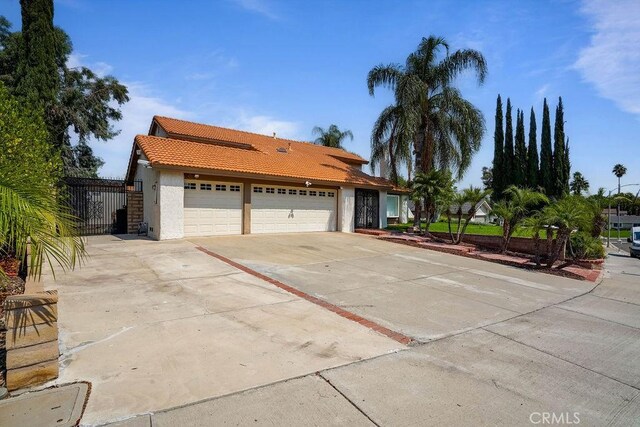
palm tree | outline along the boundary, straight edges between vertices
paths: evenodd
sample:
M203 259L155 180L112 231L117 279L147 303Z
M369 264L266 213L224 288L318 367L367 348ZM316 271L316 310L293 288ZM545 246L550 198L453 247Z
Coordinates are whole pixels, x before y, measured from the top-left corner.
M390 170L389 179L397 185L399 176L398 169L400 164L405 164L409 172L411 169L411 129L407 128L403 119L403 114L402 107L397 105L391 105L384 109L376 121L373 128L371 138L371 160L370 165L373 173L377 165L387 164Z
M436 166L440 169L446 169L453 166L457 169L457 176L461 177L470 165L472 155L479 149L484 130L484 119L482 113L469 102L462 97L460 92L450 85L459 74L468 69L475 70L479 84L483 83L487 73L486 60L480 52L469 49L459 50L449 55L449 46L445 39L439 37L431 36L423 39L416 50L408 56L404 66L396 64L379 65L371 69L368 75L367 82L370 95L374 96L374 91L377 86L389 87L394 91L395 103L400 109L402 126L413 143L415 159L415 171L426 173ZM444 48L444 56L439 58L439 54Z
M314 140L315 144L330 147L344 149L342 142L348 137L353 141L353 135L350 130L342 131L334 124L331 124L327 130L317 126L313 128L312 133L319 136Z
M504 193L508 198L495 204L493 208L493 213L502 219L503 237L501 252L505 254L511 238L516 229L520 226L523 220L534 213L534 209L541 204L546 204L550 200L544 194L528 189L522 189L511 185Z
M571 233L579 228L583 228L589 220L588 214L583 207L583 200L574 196L569 196L561 199L551 205L545 207L544 214L547 218L549 224L557 227L557 232L555 241L551 252L547 262L547 267L551 268L558 259L561 251L565 246Z
M540 211L538 211L523 220L523 226L530 228L532 232L532 237L534 241L535 255L534 261L538 267L541 265L541 232L545 230L547 231L547 236L552 236L553 235L546 216Z
M53 270L54 261L64 270L73 268L85 255L84 243L75 230L74 219L60 201L59 195L45 184L38 187L25 187L22 180L9 173L0 173L0 249L3 254L14 256L23 262L27 260L27 247L29 242L31 247L29 258L31 268L28 274L33 277L40 277L45 261ZM4 275L4 271L0 270L0 274Z
M425 235L429 235L429 228L438 210L445 208L449 205L454 193L453 181L450 172L445 170L432 170L428 173L418 173L413 182L413 188L412 197L417 207L421 202L425 205L426 222ZM420 218L418 218L418 224L420 224Z
M618 194L620 194L621 185L621 178L626 174L627 170L625 166L621 164L616 164L613 168L612 172L618 179Z
M469 224L475 215L481 202L487 198L491 194L491 190L478 188L471 185L470 187L465 189L454 197L448 213L449 221L449 231L453 244L459 244L464 236L467 228ZM454 236L451 230L451 216L452 214L457 216L457 226L456 235ZM464 206L469 206L469 207L466 213L464 211ZM464 214L465 220L461 227L462 217ZM451 208L455 208L455 212L450 211Z
M572 181L570 184L570 189L574 195L580 196L583 191L588 191L590 185L589 183L580 172L574 172Z

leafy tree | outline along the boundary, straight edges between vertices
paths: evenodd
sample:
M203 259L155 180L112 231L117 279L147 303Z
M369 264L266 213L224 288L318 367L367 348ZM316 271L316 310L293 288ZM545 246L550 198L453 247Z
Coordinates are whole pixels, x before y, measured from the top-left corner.
M410 171L411 165L411 130L406 127L402 107L398 105L392 105L384 109L376 121L373 128L371 138L371 160L370 164L372 172L375 171L375 167L384 163L388 163L390 171L389 179L396 184L398 184L399 175L398 170L401 164L405 164Z
M374 91L377 86L385 86L393 90L396 104L402 108L404 126L410 134L414 149L416 172L428 172L433 168L445 169L452 167L457 168L457 176L461 177L470 165L472 156L479 149L484 131L484 120L481 112L469 102L463 98L460 92L451 85L454 79L462 72L468 69L475 70L479 84L483 82L487 72L485 59L480 52L468 49L460 50L450 54L448 44L443 38L431 36L423 39L416 50L408 56L404 66L397 64L379 65L370 70L367 80L370 95L374 95ZM444 56L439 54L444 48Z
M331 124L327 130L317 126L313 128L312 133L319 136L314 140L315 144L330 147L343 149L343 141L347 139L353 140L353 135L350 130L342 131L335 124Z
M503 231L502 236L503 240L501 250L502 254L506 252L510 241L513 234L522 223L525 218L533 214L536 207L543 203L548 203L548 199L544 194L528 189L522 189L511 185L505 192L507 198L495 204L493 208L493 213L502 219L502 227Z
M448 226L451 239L454 244L459 244L462 240L466 232L467 227L477 212L479 204L491 194L491 190L483 189L478 187L470 186L454 196L449 207L447 208ZM451 220L454 215L457 221L456 235L452 233ZM464 216L464 222L461 221Z
M533 108L531 108L529 131L529 137L527 157L527 176L526 183L527 187L535 189L538 187L540 170L539 169L539 160L537 147L536 126L536 120Z
M426 219L425 235L429 235L429 228L436 214L440 210L445 210L448 206L454 194L453 180L451 174L448 170L441 170L433 169L427 173L417 173L413 182L412 193L412 199L416 202L416 206L420 204L424 205L424 212ZM418 224L420 224L420 218L418 218Z
M493 189L494 185L493 186L494 179L493 172L492 168L488 168L486 166L482 168L482 175L481 179L483 183L483 188L486 190Z
M53 150L48 142L44 122L40 114L25 109L19 101L10 95L4 86L0 84L0 170L0 254L4 256L14 256L23 262L27 261L27 241L31 243L30 266L30 275L38 277L45 262L53 266L54 261L64 269L73 268L85 254L83 243L75 231L73 218L69 214L56 189L57 182L61 174L61 162L57 152Z
M501 199L506 186L504 180L504 137L503 118L502 103L500 95L498 95L496 106L494 138L494 151L493 166L492 170L493 174L492 186L493 192L493 198L497 200Z
M122 115L119 107L129 100L127 89L112 76L99 77L87 67L69 68L67 62L72 50L72 44L68 35L61 29L53 26L53 4L51 0L22 0L23 32L10 32L11 25L5 17L0 17L0 80L6 84L8 89L22 101L42 107L50 144L59 152L63 160L63 167L65 175L95 176L100 159L94 157L88 142L93 139L107 141L118 135L111 123L121 119ZM71 140L74 134L82 146L72 147ZM89 169L81 169L82 165L89 165Z
M522 223L522 225L531 229L532 233L532 238L534 242L534 253L535 251L534 261L537 267L541 265L541 233L546 230L548 235L552 236L552 232L546 218L541 211L537 211L530 216L525 218Z
M504 173L502 179L504 180L505 186L514 184L515 178L514 170L515 166L514 143L512 119L512 109L510 100L508 97L506 108L506 116L505 139L503 161Z
M524 113L518 109L517 114L516 133L515 135L514 170L513 174L514 178L514 184L521 187L526 187L527 175L527 149L525 140Z
M552 172L553 168L553 157L551 141L551 136L549 110L547 102L545 97L543 105L542 131L541 138L540 167L540 185L547 195L554 195L553 176Z
M554 148L553 155L552 178L552 187L553 191L551 194L559 198L568 193L569 189L568 187L569 177L565 163L567 159L565 150L564 117L562 99L560 96L558 105L556 108L554 134Z
M589 183L580 172L574 172L573 179L570 184L570 189L574 195L579 196L584 192L589 191Z

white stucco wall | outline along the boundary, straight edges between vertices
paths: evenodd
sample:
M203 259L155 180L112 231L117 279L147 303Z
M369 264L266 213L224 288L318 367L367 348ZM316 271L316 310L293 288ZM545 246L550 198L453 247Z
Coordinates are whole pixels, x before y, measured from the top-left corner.
M184 174L181 172L167 171L158 171L159 178L157 187L158 191L158 201L159 221L156 239L160 240L175 239L184 237Z
M408 217L408 212L409 208L408 205L409 197L405 195L401 195L400 197L399 220L400 223L407 223L409 218Z
M387 227L387 191L379 191L379 228L383 229Z
M346 232L354 232L355 204L355 187L343 187L339 190L338 209L338 221L339 231Z
M156 203L156 191L153 185L157 186L158 173L155 169L142 167L142 165L138 165L134 179L143 183L143 222L146 222L148 226L148 234L150 238L158 239L157 230L158 232L158 221ZM142 154L139 159L146 160L148 159Z

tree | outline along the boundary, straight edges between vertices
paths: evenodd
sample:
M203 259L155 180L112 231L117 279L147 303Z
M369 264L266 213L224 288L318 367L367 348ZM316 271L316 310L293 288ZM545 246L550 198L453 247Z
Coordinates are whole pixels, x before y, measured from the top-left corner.
M574 172L573 179L570 184L570 190L574 195L579 196L585 191L589 191L589 183L580 172Z
M527 187L534 189L538 188L540 170L537 146L536 127L536 120L534 111L532 106L530 114L529 137L527 157L527 176L526 183Z
M313 128L312 133L319 136L314 140L315 144L330 147L343 149L343 141L347 139L353 140L353 135L350 130L342 131L335 124L331 124L327 130L317 126Z
M500 95L498 95L496 106L495 120L494 141L493 175L492 186L494 199L498 200L502 198L502 194L506 187L503 177L504 177L504 137L503 118L502 103Z
M120 133L113 128L112 122L120 120L122 116L119 107L129 100L126 87L110 76L99 77L87 67L69 68L67 62L72 50L72 44L68 35L61 29L53 26L53 4L51 0L22 0L23 32L11 32L11 23L4 18L0 18L0 80L6 84L10 92L23 102L42 108L49 142L62 158L65 175L97 175L89 170L78 171L79 164L88 164L92 167L101 161L94 156L88 143L91 139L108 141ZM85 146L75 150L71 143L73 134ZM76 156L81 154L85 159L79 160ZM87 161L89 155L93 160Z
M375 172L376 166L388 165L390 172L388 178L397 185L399 178L398 168L402 164L406 164L409 171L411 168L411 132L405 125L402 107L397 105L392 105L384 109L376 121L373 128L371 138L371 159L370 164L372 172Z
M625 166L621 164L617 164L612 168L612 173L617 177L618 181L618 194L620 194L621 186L621 178L626 174L627 170Z
M560 253L565 246L571 233L579 228L584 227L588 220L588 216L583 204L583 199L576 196L567 196L544 208L544 214L549 224L557 227L556 237L549 257L547 261L547 267L552 267L555 262L559 259Z
M526 187L527 175L527 149L525 141L524 114L518 108L517 115L514 155L514 184L521 187Z
M551 136L549 110L547 102L545 97L543 105L542 131L541 138L540 167L540 185L544 190L547 195L553 195L554 191L552 170L553 168L553 157L551 141Z
M488 168L486 166L482 168L482 175L481 179L483 183L483 188L486 190L493 189L493 183L494 181L493 172L492 168Z
M454 194L453 181L450 171L434 169L427 173L417 173L413 182L412 193L412 198L417 205L421 203L424 207L424 211L426 219L425 235L429 235L429 228L438 211L446 209L449 205ZM420 224L420 218L417 223Z
M374 91L377 86L385 86L393 90L396 104L402 108L404 124L411 135L414 149L415 171L425 173L436 167L440 169L456 168L458 177L462 176L471 163L472 155L479 149L484 131L484 120L481 112L469 102L464 99L459 91L452 87L452 82L462 72L468 69L474 69L479 83L483 83L487 72L486 61L480 52L469 49L459 50L450 55L448 43L442 38L432 36L423 39L416 50L408 56L404 66L396 64L379 65L370 70L367 80L370 95L374 96ZM438 54L444 49L444 57Z
M559 198L568 193L569 189L568 186L569 178L565 162L566 162L564 123L564 119L562 99L560 96L559 102L556 108L554 132L554 148L553 155L552 178L552 187L553 191L551 194L558 198Z
M548 203L548 199L544 194L528 189L522 189L511 185L505 192L507 198L495 204L493 208L493 213L502 219L502 243L501 252L506 253L510 241L513 234L525 218L533 214L535 208L541 204Z
M74 227L74 222L56 190L57 181L60 176L61 162L57 152L53 151L48 141L43 119L40 115L21 106L21 102L9 95L8 91L0 83L0 150L3 154L0 158L0 254L4 256L13 256L23 262L27 261L27 241L31 244L30 262L31 268L29 274L35 277L40 275L42 267L45 262L51 265L55 262L64 269L73 268L85 254L84 246Z
M515 180L515 176L514 172L515 164L514 143L512 119L512 106L509 98L507 98L506 115L505 138L503 161L504 172L502 178L506 186L514 184Z
M541 211L538 211L523 220L522 225L531 229L532 233L532 238L534 242L534 248L535 254L534 261L537 267L541 265L541 232L546 230L548 233L550 230L547 219Z
M483 189L478 187L470 186L454 196L447 210L448 224L449 231L451 238L453 244L459 244L464 236L467 228L469 224L477 212L480 203L484 200L491 194L491 190ZM451 226L451 218L455 215L457 219L457 224L456 235L453 234ZM464 223L461 222L464 215Z

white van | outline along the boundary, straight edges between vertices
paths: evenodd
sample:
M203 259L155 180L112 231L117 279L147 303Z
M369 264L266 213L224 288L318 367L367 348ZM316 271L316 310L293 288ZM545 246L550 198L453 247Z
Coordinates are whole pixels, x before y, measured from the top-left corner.
M631 235L627 241L631 243L630 248L630 253L631 257L640 257L640 227L632 227L631 231Z

